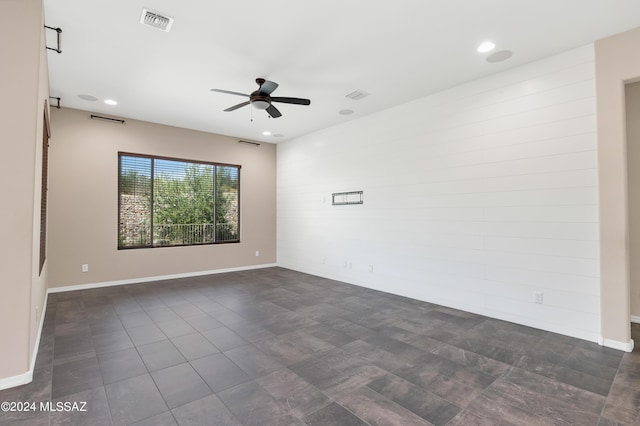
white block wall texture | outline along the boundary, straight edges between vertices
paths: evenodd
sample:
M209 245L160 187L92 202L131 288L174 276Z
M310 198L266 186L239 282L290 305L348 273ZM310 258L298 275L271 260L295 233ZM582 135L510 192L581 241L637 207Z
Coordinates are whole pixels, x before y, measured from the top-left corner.
M279 144L277 169L278 213L278 264L284 267L594 341L600 336L600 307L597 158L594 48L589 45L440 92L387 110ZM364 190L364 205L331 206L332 192ZM534 304L534 292L543 292L543 304Z

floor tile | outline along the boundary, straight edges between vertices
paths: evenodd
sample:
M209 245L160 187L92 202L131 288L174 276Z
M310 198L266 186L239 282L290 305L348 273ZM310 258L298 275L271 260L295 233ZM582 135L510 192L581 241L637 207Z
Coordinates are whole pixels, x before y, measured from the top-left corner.
M492 386L483 392L482 398L508 411L517 410L539 418L544 418L555 424L565 424L596 425L599 419L600 413L593 413L593 410L585 410L547 395L528 391L513 387L507 392L497 386ZM474 407L475 401L468 406L469 407Z
M99 319L89 320L89 324L91 331L92 336L95 336L108 333L124 330L124 327L118 316L114 312L106 318Z
M180 426L200 426L204 425L211 426L243 426L233 415L217 396L211 395L184 405L172 410L174 416Z
M251 377L259 377L269 373L283 368L284 366L273 358L259 350L259 349L252 345L246 345L224 352L226 356L243 370Z
M119 351L99 354L98 359L104 384L108 384L147 373L147 369L135 348L132 348Z
M637 383L633 388L625 386L617 385L612 386L610 393L602 413L604 417L619 422L627 424L635 424L640 423L640 387Z
M52 401L53 405L62 404L63 408L67 405L72 410L55 411L51 412L51 426L64 425L107 425L111 424L111 416L109 406L104 387L101 386L96 388L65 396Z
M514 364L515 366L559 381L586 390L605 396L608 395L613 379L606 379L598 377L550 362L533 358L525 357L519 362Z
M97 358L94 354L92 357L56 365L53 367L52 386L52 398L58 398L67 395L102 386L103 382Z
M289 312L275 315L266 321L262 322L263 327L272 333L278 335L294 331L301 328L308 327L319 324L319 323L309 318L293 312Z
M62 360L75 357L80 354L84 354L94 352L95 350L93 342L90 336L84 335L64 335L55 337L54 354L54 360Z
M422 389L394 375L389 374L368 384L367 387L410 411L424 419L435 425L444 425L460 412L460 408L430 392Z
M310 426L367 426L367 423L366 423L349 411L337 403L334 402L329 405L309 415L305 419L305 423Z
M158 414L138 422L133 423L132 426L176 426L177 424L171 412L163 412L165 413Z
M357 340L342 347L342 350L359 357L374 365L376 365L388 371L393 371L406 366L408 362L385 350L374 346L361 340Z
M171 307L174 312L184 319L186 319L197 316L202 315L204 311L202 311L191 303L187 302L187 303L178 304Z
M109 402L112 418L115 425L123 425L133 423L164 412L168 409L161 395L149 374L135 377L111 384L105 386L106 392Z
M512 367L508 364L477 354L473 352L443 343L431 352L433 354L469 368L476 371L495 377L499 377L507 373Z
M167 339L167 336L154 324L151 324L127 329L127 333L135 346L139 346Z
M304 329L297 330L281 335L284 339L288 340L308 353L318 355L334 349L334 345L307 332L307 328L302 328Z
M305 332L311 335L336 347L340 347L356 340L356 338L351 336L345 332L331 327L325 324L319 324L319 325L308 327L304 329Z
M150 318L157 324L165 322L169 322L174 321L182 319L175 311L168 307L164 306L159 308L149 309L144 310Z
M282 408L272 396L254 381L249 381L218 393L218 396L242 424L247 425L262 425L286 414Z
M117 331L93 336L93 344L98 354L121 350L134 347L133 343L124 329Z
M266 354L270 356L281 364L286 366L300 362L312 356L308 351L303 349L290 339L284 336L275 336L275 337L264 339L255 343L256 347Z
M156 342L138 347L137 350L146 366L149 371L153 371L179 364L184 363L186 360L182 354L176 348L170 340L164 340L162 341Z
M190 326L187 322L180 318L172 320L157 323L158 328L168 337L170 338L177 337L197 333L197 330Z
M308 415L330 404L331 400L318 389L288 369L282 369L255 380L260 385L276 399L287 413L299 418L303 418Z
M585 411L594 414L600 414L604 405L606 398L598 394L575 387L544 376L514 367L502 377L491 385L491 389L496 390L506 395L531 395L526 397L534 398L538 395L542 395L571 406L578 411Z
M213 392L187 362L151 373L152 377L168 406L172 409L177 407L204 397Z
M200 333L221 351L226 351L249 343L232 330L224 326L223 326L200 332Z
M275 336L273 333L260 325L252 322L244 322L229 324L228 327L244 339L249 342L255 342L267 338Z
M363 339L363 341L373 346L384 350L393 354L398 358L409 362L414 361L420 357L425 356L426 352L408 344L386 336L379 333Z
M192 360L206 356L214 353L218 353L220 351L206 339L201 334L197 333L173 338L171 340L176 347L183 355L188 360Z
M55 325L54 333L55 337L66 336L90 336L91 332L88 322L84 321L76 322L66 323Z
M230 310L226 309L220 309L222 310L217 310L209 312L209 315L216 319L220 323L227 326L234 324L240 323L246 320L246 318Z
M205 381L214 392L218 392L249 380L249 376L239 367L221 353L190 361L192 366Z
M431 424L429 422L381 395L366 387L363 387L339 396L336 401L370 425L401 425L406 426L413 425L426 426Z
M217 328L223 326L220 322L207 314L201 313L197 315L185 318L185 321L189 323L193 328L200 332Z

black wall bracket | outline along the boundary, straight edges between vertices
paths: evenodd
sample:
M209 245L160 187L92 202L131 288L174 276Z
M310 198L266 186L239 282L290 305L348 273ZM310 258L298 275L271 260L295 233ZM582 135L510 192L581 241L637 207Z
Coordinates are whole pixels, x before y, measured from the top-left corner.
M57 100L57 104L51 106L55 106L55 108L59 109L61 108L61 104L60 103L61 99L60 97L56 97L50 96L49 99L53 99Z
M47 46L46 49L51 50L52 50L58 53L62 53L61 46L61 37L62 29L58 27L50 27L45 25L44 28L56 31L57 35L57 48L52 48Z

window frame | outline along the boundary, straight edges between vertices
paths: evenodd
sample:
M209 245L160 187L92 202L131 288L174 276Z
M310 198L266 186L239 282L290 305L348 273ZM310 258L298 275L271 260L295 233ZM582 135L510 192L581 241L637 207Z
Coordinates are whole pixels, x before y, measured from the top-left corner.
M42 151L41 189L40 220L39 251L39 276L41 276L46 260L47 234L48 190L48 175L49 151L51 134L49 118L49 107L46 99L44 102L43 122Z
M241 242L241 172L242 166L237 164L215 162L164 156L135 153L122 151L118 151L117 166L117 172L118 176L117 181L117 250L147 249L184 247L207 246L225 244L235 244ZM205 243L187 244L153 245L153 234L154 230L153 225L153 207L154 201L153 197L154 187L153 182L154 177L152 165L151 183L151 201L150 218L151 222L150 229L151 236L149 245L123 246L120 245L121 194L121 163L120 159L122 156L143 158L151 160L153 165L153 160L160 160L181 162L218 167L230 167L237 168L238 172L237 197L238 200L237 205L237 232L238 238L234 240L214 241Z

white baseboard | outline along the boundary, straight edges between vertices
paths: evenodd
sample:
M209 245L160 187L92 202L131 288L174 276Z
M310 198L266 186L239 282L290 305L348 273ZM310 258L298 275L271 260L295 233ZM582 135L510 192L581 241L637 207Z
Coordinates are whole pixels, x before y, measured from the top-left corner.
M48 298L48 292L45 296L43 307L40 308L42 313L40 320L38 331L33 351L31 357L30 366L28 371L19 375L0 379L0 390L2 390L30 383L33 379L34 370L38 352L45 317Z
M610 348L627 352L632 352L634 347L634 342L631 338L628 342L622 342L601 337L600 336L597 343L603 346Z
M633 323L640 323L640 316L631 315L630 320Z
M27 384L31 382L33 378L33 369L22 374L6 378L0 379L0 390L8 389L10 388Z
M273 267L278 265L275 263L271 263L269 264L254 265L239 267L202 271L156 276L103 282L75 285L70 286L52 287L48 289L48 293L55 293L80 290L123 285L173 279L184 278L233 272L236 272Z

